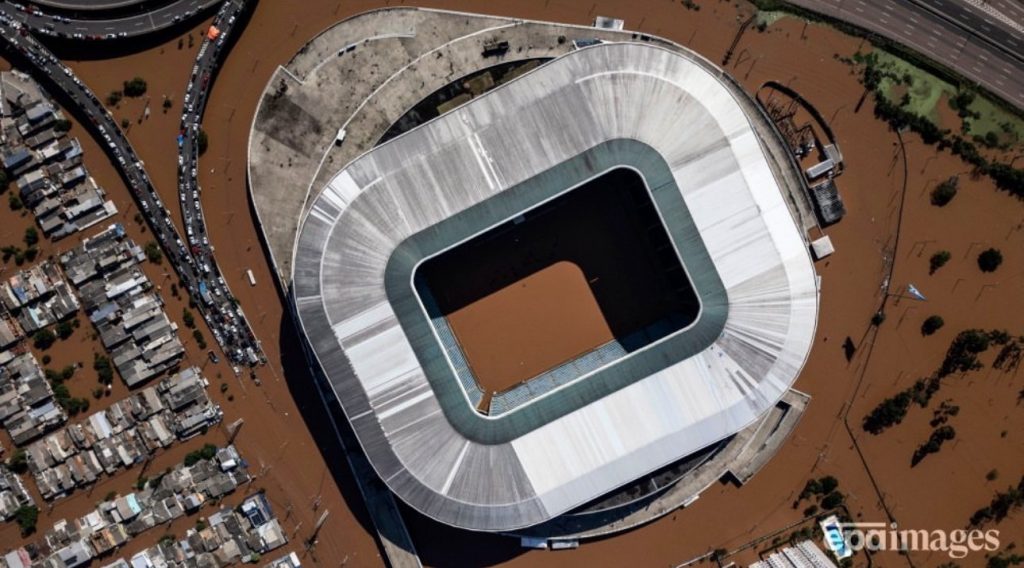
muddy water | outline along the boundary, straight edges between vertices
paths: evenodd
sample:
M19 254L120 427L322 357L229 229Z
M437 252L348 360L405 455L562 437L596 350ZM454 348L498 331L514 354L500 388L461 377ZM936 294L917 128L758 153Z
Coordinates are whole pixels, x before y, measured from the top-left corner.
M886 521L876 490L841 420L845 414L886 504L903 528L962 528L973 511L1022 474L1024 414L1016 402L1022 379L987 369L947 380L932 406L947 398L962 408L952 422L958 438L911 469L910 454L930 433L931 409L912 408L904 423L877 437L862 433L859 420L880 401L936 369L953 335L967 327L1004 327L1021 334L1023 241L1021 203L995 191L990 181L962 176L960 195L946 208L931 207L926 193L937 181L968 168L958 159L923 146L913 135L907 135L907 190L898 247L896 238L904 174L895 135L872 117L870 101L854 114L861 90L849 68L832 57L856 52L860 42L819 26L784 18L764 33L749 31L738 43L728 69L752 92L769 78L788 83L817 106L836 131L848 166L839 183L849 213L841 223L827 229L838 252L816 266L822 277L821 314L815 346L796 387L814 398L793 436L770 463L744 488L714 484L694 505L636 531L566 552L522 552L513 540L446 529L410 511L406 516L417 547L427 565L608 566L670 566L719 547L733 549L802 518L792 503L808 476L836 475L854 516L863 521ZM290 535L299 528L288 550L299 550L321 511L330 510L318 547L302 561L336 565L382 565L361 502L320 412L260 246L247 202L244 174L247 133L260 92L276 65L284 63L309 37L339 19L380 5L372 2L303 2L301 10L285 0L263 0L217 81L204 122L211 141L199 174L212 240L229 283L262 339L271 364L258 371L262 388L215 365L205 366L213 384L226 380L233 403L211 389L225 405L226 421L246 419L237 444L262 475L253 487L266 487ZM125 101L115 113L133 120L129 133L166 201L175 204L174 173L178 107L164 117L158 104L165 93L180 99L197 46L178 50L176 42L106 61L71 62L76 71L101 95L137 73L149 81L151 117L139 125L143 102ZM671 1L588 3L526 1L493 5L474 2L433 2L426 5L584 24L598 14L626 18L627 27L671 38L720 63L748 9L723 2L700 1L701 11L690 11ZM868 321L882 302L881 288L889 259L895 262L892 292L913 281L930 299L926 303L890 298L887 320L875 334ZM87 164L102 185L111 189L129 224L133 214L126 192L97 148L87 144ZM46 520L81 513L107 488L126 491L138 474L129 473L92 491L60 502ZM81 329L68 343L58 362L88 360L96 346ZM983 276L975 265L976 254L989 246L1001 247L1006 261L997 273ZM17 241L30 221L4 212L0 243ZM951 250L954 259L934 276L928 276L928 255L941 248ZM931 337L921 337L920 322L932 313L942 315L947 326ZM1024 534L1019 515L1000 524L1007 542ZM72 380L72 392L86 396L95 379L88 371ZM940 554L914 553L915 565L934 566L948 560ZM128 553L160 537L158 528L129 545ZM878 564L901 565L901 557L888 552L875 557ZM848 362L840 347L847 336L859 348ZM743 565L758 558L754 549L730 558ZM982 566L985 560L977 555L958 561L963 566ZM0 531L0 542L19 540L10 526ZM166 454L170 464L186 452L184 445ZM190 360L201 365L202 356L190 341ZM243 276L251 268L259 283L251 288ZM169 314L180 322L180 306L170 302ZM193 520L183 520L171 528L179 535ZM994 483L984 479L991 468L1001 475ZM215 431L205 439L224 440ZM150 267L155 282L161 268Z

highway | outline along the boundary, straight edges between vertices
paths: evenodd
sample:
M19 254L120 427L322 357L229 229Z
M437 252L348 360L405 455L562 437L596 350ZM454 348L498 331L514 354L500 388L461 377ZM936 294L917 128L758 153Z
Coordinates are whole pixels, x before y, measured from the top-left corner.
M1024 108L1024 50L1019 49L1024 35L1015 29L1014 18L1019 18L1024 11L1010 0L995 0L985 3L965 0L787 0L792 4L860 27L908 47L924 56L952 69L1019 108Z
M61 10L88 11L96 12L124 8L143 4L150 0L27 0L31 3L47 8L53 8Z
M169 210L161 201L146 172L143 164L109 112L91 90L65 65L34 37L22 22L13 19L0 9L0 43L4 49L27 63L40 81L51 89L56 88L71 105L86 127L92 130L110 156L113 163L126 182L153 234L164 250L165 256L179 274L183 286L193 298L225 354L234 362L254 364L260 361L262 356L259 345L240 308L236 306L222 280L218 282L221 289L220 301L204 302L199 291L210 284L212 268L199 265L174 226Z
M191 18L218 4L221 0L177 0L149 11L112 19L73 18L56 13L49 13L32 4L25 4L3 0L0 4L0 12L27 25L33 32L67 39L90 40L100 40L136 37L164 29Z
M200 199L202 190L198 182L200 123L221 57L223 48L242 12L247 6L247 0L227 0L222 5L211 25L220 31L214 40L207 33L200 46L184 94L181 120L179 126L178 180L179 200L186 233L188 250L194 260L194 265L203 276L200 286L199 301L214 308L217 314L230 314L234 306L233 298L215 261L207 233ZM211 326L215 334L221 333L236 342L254 338L247 322L214 316ZM250 359L254 356L244 352L244 351L235 355L240 358ZM259 353L258 347L253 353Z

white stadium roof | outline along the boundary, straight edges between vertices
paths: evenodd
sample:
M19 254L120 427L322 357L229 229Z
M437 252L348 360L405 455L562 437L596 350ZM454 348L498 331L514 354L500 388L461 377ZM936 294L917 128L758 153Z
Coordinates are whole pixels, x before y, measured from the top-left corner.
M749 425L775 404L796 379L810 350L817 318L817 282L809 254L737 91L712 65L697 56L637 43L596 45L567 54L447 114L369 151L338 172L314 201L301 224L294 253L292 293L303 330L375 470L395 494L426 515L455 526L477 530L511 530L541 523L729 436ZM531 204L529 192L543 186L557 191L621 162L642 171L702 301L701 321L647 352L661 355L660 367L636 354L500 417L476 414L458 385L412 290L408 271L423 257Z

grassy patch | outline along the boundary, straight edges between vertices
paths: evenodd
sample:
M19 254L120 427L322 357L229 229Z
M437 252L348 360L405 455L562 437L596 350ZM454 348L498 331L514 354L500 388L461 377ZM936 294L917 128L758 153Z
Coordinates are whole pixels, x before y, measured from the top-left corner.
M1024 118L1007 112L988 99L978 96L967 108L977 114L977 118L969 121L968 135L977 136L984 136L991 132L995 133L1004 144L1019 145L1024 141Z
M1024 118L1009 112L989 98L979 94L966 106L972 116L955 124L942 124L938 108L941 101L946 104L958 94L959 90L957 86L899 57L881 49L874 49L872 53L877 67L883 74L877 90L889 101L905 110L928 119L940 127L958 132L964 129L971 138L984 137L991 132L996 136L1000 145L1015 146L1024 141Z
M909 97L909 101L903 108L921 116L927 117L937 122L939 118L936 107L943 94L954 96L957 91L955 86L883 50L874 50L873 53L877 54L877 63L881 70L899 79L887 76L883 78L879 86L879 91L893 103L898 103L905 92Z
M769 11L759 10L756 15L754 25L760 27L766 27L771 25L783 18L790 15L782 11Z

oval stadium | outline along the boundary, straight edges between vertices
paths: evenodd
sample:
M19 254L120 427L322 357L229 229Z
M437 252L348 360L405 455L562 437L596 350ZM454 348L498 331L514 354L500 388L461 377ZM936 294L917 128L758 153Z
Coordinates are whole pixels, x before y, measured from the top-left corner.
M773 150L775 134L749 98L717 67L682 47L624 39L581 43L407 129L365 147L343 164L329 158L353 143L353 121L312 131L327 143L295 222L291 250L270 245L313 365L321 376L331 404L338 404L373 470L398 499L437 521L469 530L526 533L605 502L651 504L639 498L659 475L676 482L728 453L735 478L738 462L759 460L772 426L766 418L790 391L809 353L817 321L818 284L799 215L791 201L793 171ZM264 225L271 224L258 156L272 148L269 112L300 96L301 86L275 90L270 84L250 140L250 177L255 207ZM397 120L378 121L385 130Z

